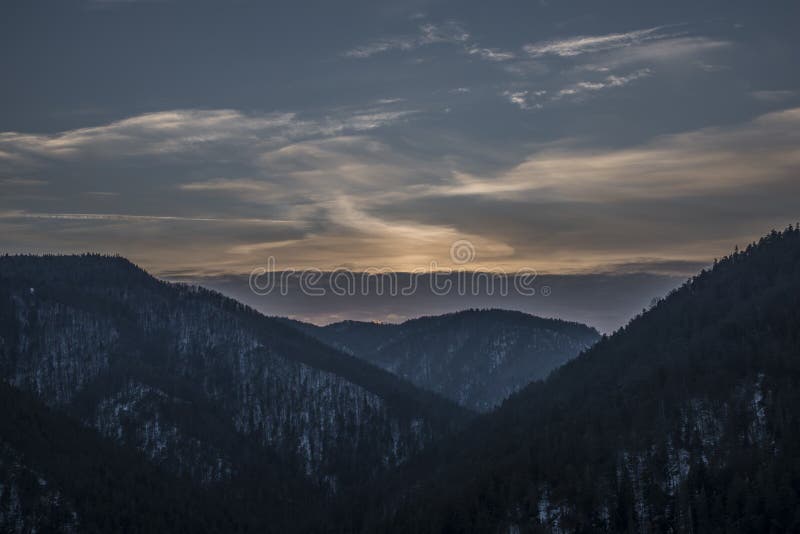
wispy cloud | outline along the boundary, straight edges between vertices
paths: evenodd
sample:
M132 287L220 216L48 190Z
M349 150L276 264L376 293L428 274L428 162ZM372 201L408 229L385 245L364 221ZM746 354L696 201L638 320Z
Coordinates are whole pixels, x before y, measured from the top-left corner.
M524 45L520 56L509 56L502 68L516 78L511 84L513 88L500 93L502 97L523 110L536 110L558 101L582 102L598 92L626 86L637 80L654 75L662 66L674 70L681 62L711 72L722 70L705 61L710 53L730 46L731 42L669 30L675 26L658 26L628 32L597 35L582 35Z
M791 90L760 90L751 92L750 95L757 100L774 103L781 102L797 97L799 92Z
M155 154L161 155L196 152L209 147L234 142L252 147L254 141L263 146L275 146L297 139L338 135L345 133L372 130L414 115L415 110L391 110L372 109L341 112L319 118L302 118L293 113L247 114L235 110L223 109L219 110L177 110L149 113L98 126L70 130L54 134L32 134L13 132L0 132L0 162L34 162L38 158L74 158L91 154L101 158Z
M6 250L84 250L89 242L94 249L123 252L139 259L156 258L159 270L194 265L207 272L245 270L269 253L277 253L283 266L387 265L397 268L411 268L446 258L450 241L461 238L472 240L485 260L504 265L530 264L552 270L619 263L633 257L700 260L729 247L736 228L796 211L792 201L798 195L800 109L773 113L736 127L705 129L660 138L627 148L609 150L578 148L566 142L553 144L484 172L462 166L457 159L426 154L378 140L366 130L358 134L285 141L277 145L264 145L258 135L242 135L236 141L247 146L248 174L233 172L229 146L200 153L184 177L172 177L157 193L172 197L156 211L151 205L153 191L126 190L118 198L59 200L60 210L48 211L53 204L26 204L24 210L4 198L0 208L0 228ZM98 163L92 158L70 160L67 172L61 159L43 160L43 172L53 183L84 179ZM170 177L175 169L159 155L125 146L137 169ZM185 137L184 126L168 128L164 120L157 122L168 146L170 136ZM104 175L84 190L111 190L116 181ZM719 211L717 219L733 227L700 224L710 209ZM505 98L523 98L514 105L528 105L535 92L516 95L511 91ZM626 83L630 76L594 82L612 86ZM584 87L589 92L602 90L594 86Z
M662 137L643 145L623 150L606 151L562 148L549 149L533 155L517 166L501 174L482 178L460 173L456 174L454 182L449 185L429 188L429 194L464 195L484 195L520 199L527 193L533 198L576 201L589 203L652 198L675 198L706 195L758 184L792 179L800 169L800 153L796 148L800 142L800 107L768 114L734 128L711 128Z
M567 97L579 97L585 94L625 86L632 82L652 75L652 70L648 69L643 69L624 75L610 75L599 81L583 81L575 83L561 89L550 98L555 100Z
M179 185L179 188L186 191L219 191L245 193L260 193L269 188L269 182L247 178L235 179L219 178L213 179L186 183Z
M601 56L602 66L611 67L618 67L633 64L648 64L689 60L732 46L729 41L700 36L672 36L667 38L646 42L633 46L629 46L610 50ZM696 61L690 62L696 65Z
M508 102L517 106L521 109L526 110L536 107L541 107L541 104L530 104L529 97L530 92L526 90L521 91L505 91L501 94L508 100Z
M491 62L506 62L516 58L517 54L513 51L492 47L484 47L474 40L471 35L460 23L453 21L448 21L443 24L426 23L419 26L418 33L413 35L391 36L373 41L365 45L354 48L345 52L344 56L352 58L366 58L386 52L395 51L409 51L430 45L443 43L457 46L461 52Z
M367 58L374 55L396 50L405 51L439 43L462 44L468 40L470 35L461 25L452 20L440 25L426 23L419 26L418 33L414 35L394 36L384 38L373 41L365 45L354 48L345 52L345 56L353 58Z
M664 27L654 27L623 33L615 33L592 36L576 36L558 40L553 40L524 45L523 49L529 56L538 57L550 55L564 57L570 57L595 52L630 46L650 40L664 38L661 32Z
M405 101L405 99L403 98L384 98L376 100L377 104L384 105L388 105L400 103Z
M39 179L29 178L23 178L14 177L10 178L0 178L0 186L25 187L39 187L47 185L48 181Z
M34 219L57 220L86 221L112 221L135 222L188 222L252 224L294 224L288 221L252 218L193 217L144 215L111 213L58 213L30 212L22 210L16 210L4 211L0 210L0 219Z
M508 61L513 59L517 56L514 52L493 48L485 48L474 45L467 48L467 53L471 55L475 55L481 58L489 61L500 62Z
M574 58L579 62L576 69L594 71L605 71L627 65L636 64L650 65L656 63L692 59L692 64L708 72L715 72L726 68L702 61L702 55L731 46L730 41L689 34L685 32L667 32L667 26L660 26L622 33L615 33L592 36L578 36L524 45L523 50L532 59L541 59L548 56L567 59Z
M118 5L122 5L138 3L150 3L165 2L169 0L86 0L86 3L91 7L106 7Z
M523 110L542 109L546 104L564 100L584 101L591 94L611 89L623 87L635 81L652 75L653 71L649 69L641 69L630 73L619 75L612 74L598 80L579 81L558 89L550 91L545 89L531 90L508 90L501 93L509 102L516 105Z

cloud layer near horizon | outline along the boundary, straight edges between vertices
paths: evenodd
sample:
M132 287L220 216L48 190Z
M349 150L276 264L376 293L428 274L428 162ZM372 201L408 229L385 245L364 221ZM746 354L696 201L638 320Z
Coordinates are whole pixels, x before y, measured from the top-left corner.
M322 123L285 114L251 115L229 110L178 110L138 116L104 125L46 135L0 133L0 166L12 177L0 182L3 194L0 224L12 250L25 250L31 241L43 250L108 250L133 256L156 269L194 271L199 274L247 271L269 255L276 256L282 267L389 267L401 270L448 264L450 243L468 238L477 249L476 266L500 266L510 269L526 266L549 272L582 272L636 262L700 261L719 254L794 216L792 199L800 195L800 107L766 114L735 126L710 128L657 137L647 142L617 149L586 148L568 139L549 143L479 173L444 155L426 157L413 147L391 145L369 133L398 121L413 121L413 110L360 110ZM168 198L171 209L159 209L156 197ZM122 166L129 179L114 174ZM164 159L172 172L163 173ZM198 174L197 167L213 170Z

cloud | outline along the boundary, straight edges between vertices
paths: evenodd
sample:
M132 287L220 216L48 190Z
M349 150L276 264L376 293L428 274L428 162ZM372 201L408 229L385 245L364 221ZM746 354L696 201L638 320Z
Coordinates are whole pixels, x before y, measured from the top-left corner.
M792 99L798 95L798 91L786 90L761 90L751 92L750 94L754 99L765 102L777 103Z
M0 178L0 186L25 187L39 187L47 185L48 181L44 180L29 178L23 178L14 177L10 178Z
M116 6L139 4L148 3L165 3L170 0L86 0L88 7L96 9L109 8Z
M678 36L642 43L636 46L630 46L609 51L598 55L602 66L611 67L617 67L631 64L644 63L674 62L720 50L731 46L731 42L700 36Z
M390 51L407 51L430 45L442 43L459 44L466 42L471 35L460 25L452 20L440 25L425 23L418 27L418 33L414 35L394 36L373 41L365 45L348 50L343 54L347 57L362 59Z
M577 36L559 40L554 40L524 45L523 50L532 57L539 57L551 55L562 57L569 57L601 51L631 46L650 40L664 38L660 33L664 27L654 27L623 33L615 33L593 36Z
M15 132L0 132L0 150L12 155L10 159L29 159L34 157L69 158L94 153L98 155L107 154L111 157L123 155L162 154L187 151L235 137L243 137L257 134L278 136L288 131L302 130L306 126L298 122L293 113L279 113L260 116L248 116L233 110L173 110L145 114L128 118L100 126L75 129L54 134L27 134Z
M403 102L406 100L402 98L383 98L377 100L377 104L384 105L389 105L398 103Z
M518 56L515 52L492 47L484 47L473 41L469 32L460 24L454 21L449 21L440 25L426 23L419 26L417 35L392 36L373 41L365 45L348 50L343 55L350 58L362 59L371 57L375 55L392 51L409 51L435 44L446 44L455 45L462 51L470 56L474 56L489 62L506 62L514 59Z
M617 88L625 86L632 82L652 75L651 69L643 69L624 75L610 75L599 81L583 81L575 83L561 89L552 96L550 100L557 100L566 97L578 97L586 93L590 93L605 90L612 88Z
M292 222L268 219L246 218L191 217L171 216L138 215L111 213L39 213L20 210L0 211L0 219L33 219L79 221L114 221L137 222L182 222L229 223L269 225L278 224L292 224Z
M524 45L522 50L530 57L536 59L551 57L581 60L584 56L591 57L591 62L578 64L577 69L601 72L632 64L650 64L662 62L671 62L708 53L731 46L729 41L666 31L667 25L626 32L592 36L579 36ZM697 60L693 64L708 72L715 72L726 68Z
M516 105L521 109L526 110L532 108L528 101L528 91L505 91L501 94L506 97L509 102Z
M644 258L636 260L604 266L598 266L597 272L607 272L617 274L628 274L641 273L645 272L670 276L691 276L697 273L701 270L710 266L711 261L673 260L666 260L658 258Z
M510 51L506 51L494 48L483 48L475 45L467 48L467 53L471 55L476 55L485 60L497 62L502 62L511 60L515 58L516 54Z
M603 202L640 199L660 199L717 194L727 190L792 180L800 169L800 107L767 114L734 128L711 128L661 137L640 146L617 150L551 148L538 152L505 172L483 178L456 172L454 182L445 186L429 188L429 195L473 195L520 199L525 198L556 201Z
M624 75L609 75L599 80L575 82L554 91L550 91L542 89L536 90L506 90L501 94L511 103L516 105L523 110L541 109L547 104L563 100L582 101L586 99L588 95L610 89L623 87L635 81L652 75L652 69L641 69Z
M725 71L730 70L730 66L712 64L697 60L693 62L693 65L705 72L709 73L713 73Z
M341 262L364 266L372 262L406 268L427 264L425 258L443 261L447 240L468 236L491 262L509 266L532 263L545 270L584 270L631 262L630 258L649 258L654 271L665 272L670 265L678 270L682 262L703 262L731 248L732 244L746 242L748 230L755 235L762 227L789 214L787 201L776 202L799 194L795 177L800 169L800 109L773 113L733 128L710 128L662 137L623 150L578 149L565 142L539 150L507 170L477 176L450 166L447 161L419 160L377 141L360 138L319 140L293 144L263 156L264 172L289 188L280 193L270 191L266 203L293 194L314 204L327 229L301 239L277 245L267 241L237 248L241 254L280 249L280 255L328 266ZM708 216L720 224L703 223Z
M218 178L214 179L180 184L179 188L186 191L211 191L234 192L248 193L257 192L263 192L269 184L262 181L250 179L233 179Z
M119 192L99 191L87 191L82 194L93 197L102 198L115 197L119 196Z
M280 145L295 139L330 136L346 133L372 130L413 115L415 110L386 111L379 109L356 110L319 118L302 118L293 113L247 114L234 110L196 110L190 109L149 113L128 118L100 126L75 129L53 134L29 134L14 132L0 132L0 162L31 162L39 158L72 159L83 157L112 158L124 156L159 155L200 152L210 147L233 142L267 147Z
M588 36L584 35L524 45L522 57L509 57L503 64L503 70L515 76L513 88L500 93L503 97L524 110L540 109L557 101L585 101L593 94L611 89L624 87L637 80L651 76L663 66L663 71L675 73L681 63L701 68L707 72L715 72L725 69L704 61L706 55L730 46L731 42L669 31L666 25L627 32ZM597 78L601 73L605 77Z
M548 271L577 271L657 258L659 262L705 261L783 217L795 217L800 167L800 108L771 113L737 126L703 129L660 137L622 149L584 148L565 140L511 155L494 153L490 147L479 149L494 163L478 168L449 152L375 135L375 125L392 124L407 117L375 109L338 113L335 119L302 119L292 115L255 115L232 111L170 112L134 117L116 123L46 135L2 134L4 151L36 158L38 179L47 180L47 188L24 186L26 198L3 196L0 201L0 228L4 250L99 250L124 253L158 270L192 268L199 272L245 272L273 253L284 267L386 266L409 270L435 260L446 266L452 240L470 239L486 263L511 267L530 265ZM647 73L608 74L576 86L588 94L629 83ZM543 90L513 90L504 97L521 107L557 94ZM5 176L26 176L13 170L25 165L17 159L0 162L10 168ZM190 152L177 163L173 159L176 150ZM93 191L109 191L118 195L87 195ZM188 141L202 137L202 149ZM35 196L41 188L50 198Z

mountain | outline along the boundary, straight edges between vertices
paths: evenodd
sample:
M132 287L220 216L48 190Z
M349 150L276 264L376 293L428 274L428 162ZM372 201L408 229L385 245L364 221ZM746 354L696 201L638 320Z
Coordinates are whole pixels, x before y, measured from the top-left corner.
M312 511L314 503L357 489L383 472L406 461L469 419L469 412L291 328L209 290L159 281L121 257L87 256L7 256L0 258L0 376L10 385L33 394L46 405L76 419L127 450L136 449L157 468L198 488L225 489L227 493L251 504L251 510L280 531L281 519L296 520L299 511Z
M410 465L404 476L389 484L373 515L365 519L364 531L474 532L800 532L800 238L800 230L791 227L783 232L774 232L696 276L628 324L552 374L547 380L532 384L510 398L497 412L481 417L434 454Z
M573 358L600 338L596 330L581 324L532 316L521 312L490 309L486 310L470 310L438 316L413 319L400 324L391 324L345 321L322 327L301 325L308 333L346 352L389 371L422 388L435 392L472 410L487 411L497 406L508 396L534 380L545 378L549 372Z

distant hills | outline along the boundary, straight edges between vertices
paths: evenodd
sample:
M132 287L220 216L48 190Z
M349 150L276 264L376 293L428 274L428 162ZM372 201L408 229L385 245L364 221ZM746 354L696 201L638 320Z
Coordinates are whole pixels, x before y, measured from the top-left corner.
M329 290L323 296L306 294L297 283L287 283L265 296L254 293L250 288L248 275L201 276L193 274L165 273L169 280L190 283L217 290L269 316L285 316L316 324L329 324L346 318L363 322L379 321L391 323L424 315L443 315L466 309L504 309L521 311L535 316L565 318L595 327L602 333L610 333L622 326L643 309L649 306L653 298L664 295L685 282L685 275L646 273L648 265L631 265L631 270L578 274L539 274L535 279L534 287L536 294L532 296L515 291L489 291L490 285L479 284L476 289L464 292L453 291L448 295L438 294L431 289L437 283L458 285L463 277L457 270L448 276L438 272L436 282L427 274L419 275L413 297L396 298L387 290L382 295L373 287L365 292L359 291L352 295L338 295ZM409 273L393 273L392 283L401 288L414 284ZM332 272L323 272L315 287L330 288ZM695 272L708 265L691 264L683 267Z
M320 327L309 325L296 325L318 338L344 351L389 371L423 388L437 393L473 410L487 411L495 407L511 394L534 380L545 378L550 371L565 363L601 337L595 329L580 324L554 319L543 319L519 312L491 309L487 310L471 310L439 316L418 318L399 324L388 324L346 321Z

